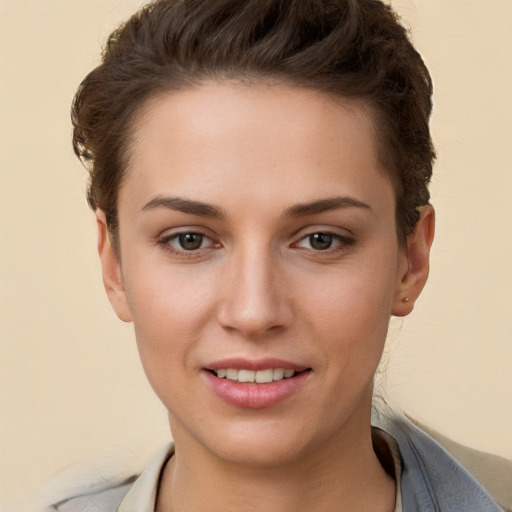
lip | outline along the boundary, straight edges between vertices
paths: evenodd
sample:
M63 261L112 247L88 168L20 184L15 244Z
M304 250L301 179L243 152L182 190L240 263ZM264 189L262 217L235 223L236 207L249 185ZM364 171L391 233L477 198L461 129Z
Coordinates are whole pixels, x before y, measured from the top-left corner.
M209 365L202 370L202 375L209 387L217 397L232 406L249 409L258 409L272 407L295 395L308 381L312 373L311 369L306 366L283 360L271 358L256 360L250 360L238 358L231 358L218 361ZM208 370L229 369L227 368L246 369L255 371L273 368L282 368L286 370L293 370L300 372L293 377L267 383L242 383L215 376Z
M243 358L228 358L211 363L205 366L205 369L210 370L228 369L229 368L244 369L256 371L272 368L281 368L285 370L293 370L300 372L307 369L308 366L276 358L266 358L255 360L250 360Z

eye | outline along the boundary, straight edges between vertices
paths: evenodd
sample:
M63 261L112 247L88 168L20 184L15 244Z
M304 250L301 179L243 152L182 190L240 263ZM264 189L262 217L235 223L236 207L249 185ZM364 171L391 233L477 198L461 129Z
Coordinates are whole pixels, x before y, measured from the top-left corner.
M193 232L184 232L180 233L176 233L165 237L158 242L165 247L175 252L191 252L206 248L215 245L212 239L201 233Z
M325 232L316 232L308 235L301 239L295 246L300 248L311 249L315 251L326 251L336 249L350 245L353 243L353 239L333 233Z
M188 251L191 250L196 250L202 248L205 239L204 235L197 233L186 233L177 235L173 241L181 248Z
M307 239L311 247L316 250L325 250L331 248L332 244L333 244L334 238L332 234L324 233L314 233L316 234L308 235Z

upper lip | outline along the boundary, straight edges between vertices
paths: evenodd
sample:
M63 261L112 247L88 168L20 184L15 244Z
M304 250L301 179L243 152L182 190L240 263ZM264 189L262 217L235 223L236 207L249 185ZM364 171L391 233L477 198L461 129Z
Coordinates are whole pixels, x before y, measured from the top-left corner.
M230 368L237 369L243 369L257 371L261 370L281 368L285 370L289 370L302 371L308 369L308 366L285 360L274 358L266 358L255 360L237 357L223 359L209 364L205 368L209 370L230 369Z

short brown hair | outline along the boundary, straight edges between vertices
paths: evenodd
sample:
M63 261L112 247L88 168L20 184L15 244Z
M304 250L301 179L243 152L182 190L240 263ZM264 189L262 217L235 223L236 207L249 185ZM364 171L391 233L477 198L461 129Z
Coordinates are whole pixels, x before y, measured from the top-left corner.
M89 168L88 202L93 209L100 208L105 212L110 233L117 239L117 197L129 158L130 132L136 113L149 97L159 92L176 90L212 79L276 80L293 86L310 88L349 98L363 99L373 107L379 142L379 154L395 185L397 233L402 243L412 231L419 217L418 208L429 201L428 185L435 156L428 124L432 106L432 81L425 65L391 7L379 0L156 0L143 8L111 34L102 55L102 62L82 82L74 99L72 113L74 151Z

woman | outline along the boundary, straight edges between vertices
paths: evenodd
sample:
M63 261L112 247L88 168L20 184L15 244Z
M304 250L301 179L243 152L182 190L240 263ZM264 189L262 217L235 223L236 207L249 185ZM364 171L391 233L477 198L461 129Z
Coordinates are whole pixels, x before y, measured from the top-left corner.
M405 420L377 414L371 424L374 373L382 354L390 316L409 315L427 279L435 215L427 190L434 156L428 125L431 108L431 81L427 70L390 8L379 1L323 0L165 0L148 5L111 36L101 64L82 83L73 108L75 152L90 165L89 203L96 213L103 278L111 304L122 321L133 322L142 363L152 387L167 408L173 441L136 481L55 505L56 510L174 511L225 510L391 511L442 510L486 511L501 510L478 484L428 437Z

